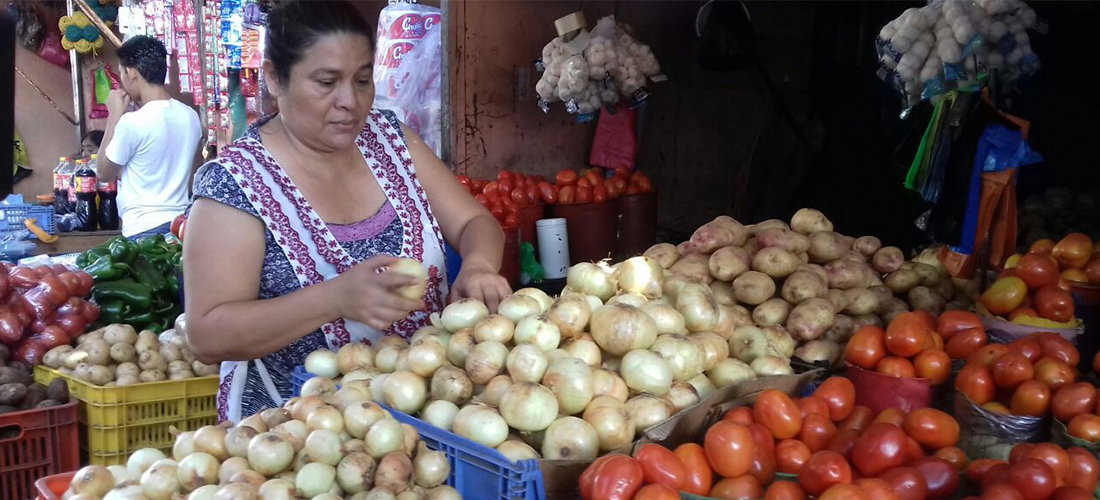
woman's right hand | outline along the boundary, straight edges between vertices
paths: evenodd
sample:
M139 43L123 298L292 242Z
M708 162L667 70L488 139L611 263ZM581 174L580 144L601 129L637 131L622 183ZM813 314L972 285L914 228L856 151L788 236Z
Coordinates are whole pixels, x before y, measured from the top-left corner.
M334 303L338 305L338 314L342 317L363 323L379 331L385 330L395 322L405 318L413 311L424 309L424 304L420 301L410 300L397 294L397 288L417 284L416 278L395 272L381 272L383 268L395 264L398 260L395 256L381 255L359 263L333 280L333 284L339 284L332 289L338 294Z

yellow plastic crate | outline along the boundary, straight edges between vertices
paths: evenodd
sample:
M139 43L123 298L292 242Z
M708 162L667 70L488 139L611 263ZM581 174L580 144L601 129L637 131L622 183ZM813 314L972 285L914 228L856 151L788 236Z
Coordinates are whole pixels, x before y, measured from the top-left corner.
M217 424L217 415L190 419L174 424L154 424L143 426L97 429L81 424L81 453L87 463L93 465L124 465L133 452L145 448L158 448L170 457L175 438L168 429L173 425L180 431L194 431L203 426Z

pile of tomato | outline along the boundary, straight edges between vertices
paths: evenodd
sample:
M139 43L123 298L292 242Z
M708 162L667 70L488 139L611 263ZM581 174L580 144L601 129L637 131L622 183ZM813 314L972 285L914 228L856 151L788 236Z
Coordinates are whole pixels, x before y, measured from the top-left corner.
M1040 318L1060 323L1067 323L1075 318L1074 304L1070 292L1073 284L1087 284L1100 285L1100 252L1094 252L1094 245L1087 235L1072 232L1056 244L1050 240L1039 240L1032 245L1026 255L1014 255L1006 261L1005 268L994 283L979 297L979 301L991 314L1004 317L1011 321L1017 321L1021 318Z
M1094 455L1079 446L1066 449L1051 443L1020 443L1012 449L1008 461L989 459L981 459L971 462L964 472L968 484L974 485L971 489L980 494L980 500L1079 500L1092 499L1100 476L1100 465Z
M13 358L24 362L30 366L36 365L48 350L58 346L68 344L98 319L100 308L82 298L88 295L94 283L93 278L85 271L71 269L60 264L35 266L12 265L8 262L0 262L0 342L13 350Z
M560 204L564 205L606 201L624 195L631 195L652 192L653 188L651 181L642 171L631 171L625 168L616 169L613 176L605 179L600 168L591 168L579 172L569 169L561 170L556 174L553 188L557 194L557 199L548 203Z
M896 316L885 329L872 325L863 327L854 334L845 348L844 359L850 364L886 375L905 378L920 378L929 380L932 386L938 386L946 381L950 373L950 352L945 345L945 339L950 339L956 325L949 321L943 323L949 334L939 331L936 319L924 311L902 313ZM982 326L975 315L973 321Z
M504 228L518 227L520 223L519 209L547 203L551 185L542 176L530 176L520 173L502 170L494 181L472 179L465 175L459 175L455 178L474 196L476 200L488 209Z

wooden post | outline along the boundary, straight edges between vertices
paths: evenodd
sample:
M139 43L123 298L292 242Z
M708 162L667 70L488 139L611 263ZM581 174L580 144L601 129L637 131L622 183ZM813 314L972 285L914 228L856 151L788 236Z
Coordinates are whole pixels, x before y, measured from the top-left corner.
M74 0L79 7L94 25L100 30L102 35L113 44L116 48L121 46L123 44L113 32L91 8L87 4L85 0Z

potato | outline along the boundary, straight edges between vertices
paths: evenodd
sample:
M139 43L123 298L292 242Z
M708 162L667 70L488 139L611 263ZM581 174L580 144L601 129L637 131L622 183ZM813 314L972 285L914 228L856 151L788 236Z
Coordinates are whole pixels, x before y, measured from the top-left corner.
M138 334L138 337L134 345L136 351L139 355L149 350L157 351L160 346L159 340L157 336L153 331L145 330Z
M160 346L159 353L165 360L167 362L179 361L181 358L180 348L176 345L172 344L164 344Z
M753 225L750 229L753 235L757 235L766 230L773 228L778 228L786 230L790 229L786 222L778 219L769 219Z
M796 255L801 264L806 264L810 262L810 258L808 253L803 252Z
M868 258L861 253L852 249L848 249L839 259L848 260L860 263L866 263Z
M921 285L928 287L936 286L941 280L941 276L939 270L932 266L924 263L914 262L911 269L921 277Z
M131 362L124 362L119 364L115 372L116 378L122 378L126 376L131 376L136 378L139 374L141 370L135 363Z
M810 234L809 239L810 247L808 252L811 262L820 263L826 263L841 258L849 249L841 235L831 232L820 231Z
M715 279L710 273L709 264L710 255L702 253L693 253L684 256L669 269L672 274L686 277L707 285Z
M883 247L876 251L872 259L872 265L877 271L883 274L890 273L899 269L901 265L905 260L903 252L897 247L890 246Z
M941 279L931 287L939 293L945 300L950 301L955 298L955 289L951 280L945 279Z
M865 326L875 326L882 327L884 324L882 320L876 315L870 314L872 315L864 315L853 317L852 319L855 325L856 330Z
M143 383L164 381L168 378L163 371L157 370L144 370L139 374L138 380Z
M732 326L731 331L740 326L753 325L754 323L750 312L746 307L739 305L724 307L726 313L730 315L732 320ZM724 308L720 307L720 311ZM727 334L731 332L723 332Z
M721 305L736 305L736 300L733 291L731 282L716 280L710 284L712 295L717 303Z
M78 379L86 382L90 382L91 376L90 371L91 365L87 363L80 363L73 371L73 375Z
M828 277L828 288L845 289L871 286L874 273L867 265L848 260L842 259L829 263L824 267Z
M130 362L134 360L136 356L136 352L134 346L131 344L123 342L118 342L111 346L109 351L111 359L119 363Z
M823 336L824 339L838 343L843 343L847 341L855 331L856 327L854 320L850 316L842 314L835 314L833 325L827 329Z
M47 399L55 401L61 404L64 404L69 402L70 397L68 385L64 379L58 378L53 380L52 380L46 390Z
M774 247L784 248L793 253L801 253L809 251L810 243L808 237L784 228L770 228L759 233L757 237L757 243L761 248Z
M850 298L843 290L837 289L829 289L824 298L834 305L834 311L838 313L844 310L848 305Z
M721 215L696 229L688 242L684 243L690 252L710 253L722 247L733 245L738 246L742 245L749 235L749 231L739 222L729 216Z
M766 274L755 271L749 271L737 277L733 282L734 295L738 302L751 305L757 305L762 303L773 296L776 290L776 286L774 280Z
M115 382L116 386L125 386L134 385L142 382L137 375L131 375L127 374L127 375L117 378ZM159 373L158 371L153 373Z
M757 253L761 247L757 239L754 237L747 240L745 244L741 246L750 256L755 255L756 251Z
M643 256L648 257L656 261L663 269L670 269L680 258L680 254L674 245L667 243L659 243L652 246L643 253Z
M34 407L42 401L47 399L47 391L46 387L38 384L33 384L26 386L27 391L20 406L25 409L29 409Z
M104 338L106 327L104 327L88 333L78 336L77 340L78 344L78 347L92 340L99 340Z
M866 257L872 257L882 246L881 242L876 236L863 236L853 241L851 248L859 252Z
M119 343L124 343L132 345L138 340L138 335L132 326L125 324L113 324L106 327L103 332L103 339L112 346Z
M169 373L181 371L186 371L190 373L191 369L190 364L181 360L170 361L167 369Z
M786 249L775 247L769 247L760 250L752 259L752 266L753 270L762 272L773 278L780 278L788 276L795 271L800 263L799 258Z
M17 383L7 383L9 384L0 385L0 405L19 407L27 394L28 391L27 386Z
M837 362L842 352L841 348L837 343L826 340L814 340L804 344L794 351L794 356L806 362L811 363L823 362L831 366Z
M89 354L85 362L95 365L104 366L110 362L110 346L104 339L98 339L86 342L83 348Z
M736 246L727 246L717 250L710 256L708 264L711 275L718 280L727 281L731 281L741 274L749 270L752 262L752 257L746 249Z
M899 269L886 275L882 282L894 293L902 294L906 293L914 287L920 284L921 276L911 269Z
M827 292L827 285L824 277L810 271L797 271L786 278L782 286L781 295L786 301L792 304L797 304L809 299L824 297Z
M849 302L847 306L844 310L845 313L856 316L874 313L880 307L879 297L876 293L866 288L854 288L845 290L845 294L848 296Z
M73 347L69 345L61 345L49 350L44 356L42 361L47 367L56 369L61 367L63 364L64 357L73 350Z
M170 372L168 376L169 380L182 380L186 379L195 378L195 376L190 369L185 370L174 372Z
M199 377L214 375L218 375L220 366L217 364L212 364L208 365L196 360L192 362L192 370L195 375Z
M793 215L790 224L790 228L796 232L807 235L817 231L833 231L834 227L827 217L821 212L817 210L808 208L802 208Z
M908 298L909 303L913 310L922 310L930 312L934 315L938 315L943 312L946 302L942 296L934 290L925 286L918 286L909 291Z
M102 386L114 380L114 377L110 370L106 366L100 365L91 365L87 372L87 381L97 386Z
M787 330L796 340L809 341L821 337L827 329L831 327L835 318L835 314L832 303L824 299L816 298L804 301L793 308L789 315L785 326Z
M866 288L877 296L879 305L874 313L880 315L890 307L890 304L894 299L892 292L886 287L882 285L876 285Z
M83 345L73 350L62 356L62 366L71 370L75 370L81 363L87 362L89 355L84 349Z
M163 371L167 370L167 364L163 357L155 350L147 350L139 355L138 362L138 366L144 371L148 371L152 370Z
M755 307L752 313L752 317L755 324L760 327L764 327L777 325L781 325L785 323L791 310L791 304L781 298L772 298Z
M805 271L810 272L820 277L823 282L827 283L828 279L828 276L823 266L816 264L804 263L799 265L796 271Z

